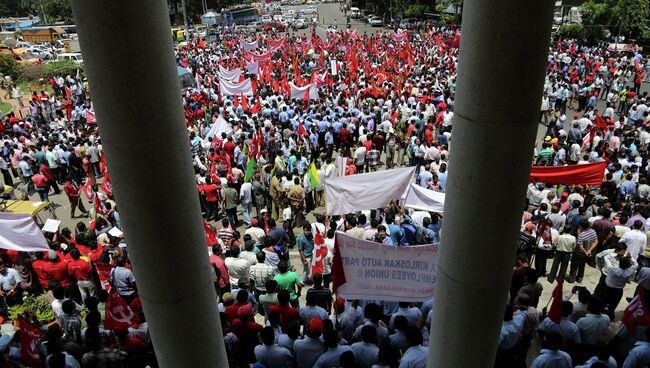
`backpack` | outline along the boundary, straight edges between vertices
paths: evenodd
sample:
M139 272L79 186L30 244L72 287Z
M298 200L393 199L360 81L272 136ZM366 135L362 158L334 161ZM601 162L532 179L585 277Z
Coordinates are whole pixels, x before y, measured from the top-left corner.
M422 245L431 244L433 239L427 231L426 231L422 228L418 228L415 233L414 238L414 240L416 245Z

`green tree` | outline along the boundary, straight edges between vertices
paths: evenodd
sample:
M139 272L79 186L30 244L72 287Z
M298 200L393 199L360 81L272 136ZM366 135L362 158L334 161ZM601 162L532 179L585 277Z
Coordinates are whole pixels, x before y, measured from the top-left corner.
M444 0L440 2L437 2L436 7L437 12L440 14L441 23L442 22L446 24L456 23L460 23L462 16L463 4L463 0Z
M45 17L44 21L51 23L59 21L72 21L73 17L70 0L21 0L22 12L33 14L38 14Z
M610 21L612 14L611 9L609 4L605 2L598 2L594 0L588 0L580 6L580 12L582 20L582 24L585 29L585 38L592 42L602 39L604 36L604 31L610 23Z
M18 79L21 73L21 68L11 55L5 54L0 54L0 74L5 75L9 75L14 81Z
M610 32L614 35L618 35L622 25L622 34L628 39L637 39L643 34L644 30L648 29L647 24L650 14L650 0L618 0L612 8L612 18L610 22Z

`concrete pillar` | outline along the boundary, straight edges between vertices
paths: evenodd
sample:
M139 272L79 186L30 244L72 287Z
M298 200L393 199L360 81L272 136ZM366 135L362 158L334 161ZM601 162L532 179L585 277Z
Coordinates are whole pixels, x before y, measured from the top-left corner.
M227 367L227 361L216 306L216 298L208 267L207 252L183 112L166 3L162 0L73 0L72 4L97 118L133 266L160 367Z
M453 148L450 158L444 230L437 274L436 294L428 361L429 368L493 367L494 360L515 254L515 250L530 168L531 155L537 128L553 11L553 1L531 1L524 4L515 0L466 0L464 4L463 21L453 134Z

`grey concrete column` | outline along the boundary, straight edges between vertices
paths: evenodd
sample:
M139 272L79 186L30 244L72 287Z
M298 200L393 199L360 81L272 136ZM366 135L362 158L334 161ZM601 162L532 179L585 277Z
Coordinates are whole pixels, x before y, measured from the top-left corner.
M216 308L215 293L208 268L207 252L183 112L166 3L162 0L73 0L72 4L97 118L138 287L146 314L159 363L163 367L227 367L226 355Z
M453 149L450 155L449 176L445 209L445 226L442 237L428 364L432 368L476 368L493 366L515 253L515 249L530 167L532 149L537 128L553 10L553 1L479 0L466 0L464 4L459 71L453 128Z

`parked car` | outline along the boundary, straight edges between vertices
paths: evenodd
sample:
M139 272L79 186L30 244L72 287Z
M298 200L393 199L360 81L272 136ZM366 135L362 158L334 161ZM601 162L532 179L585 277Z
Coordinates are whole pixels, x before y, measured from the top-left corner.
M361 17L361 12L359 8L357 7L351 7L349 12L349 16L354 19L357 19Z
M383 26L383 21L380 17L376 16L371 18L370 17L369 24L373 27L378 27Z
M293 22L293 28L296 29L304 29L308 27L308 26L304 19L299 19L301 18L297 19Z
M305 14L317 14L318 12L318 8L315 6L309 6L301 10Z
M57 60L71 60L77 64L83 64L82 54L80 53L64 53L57 55Z

